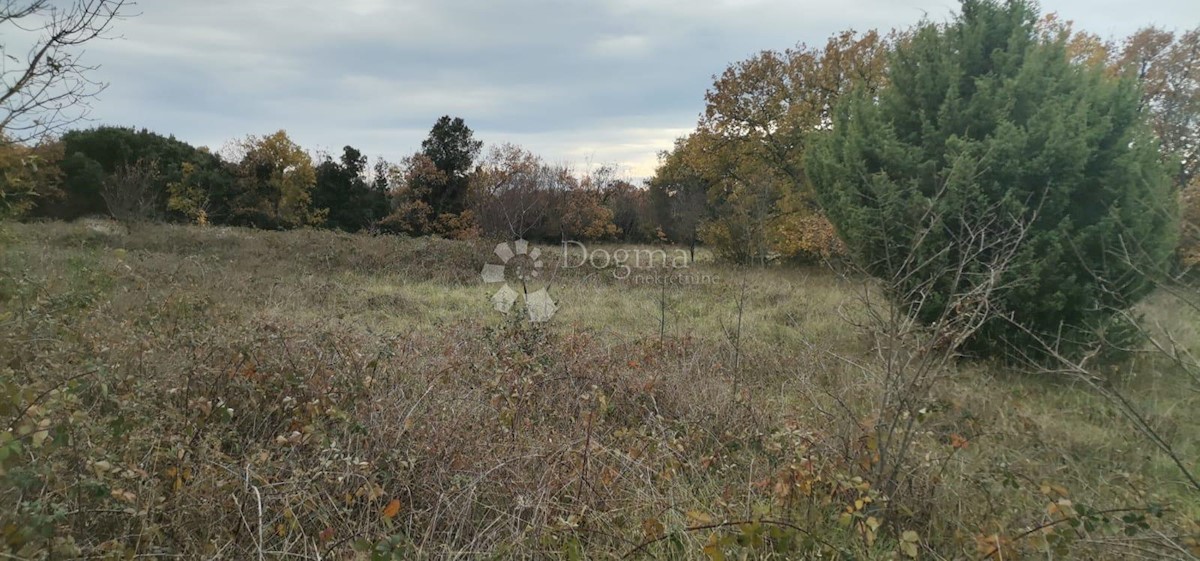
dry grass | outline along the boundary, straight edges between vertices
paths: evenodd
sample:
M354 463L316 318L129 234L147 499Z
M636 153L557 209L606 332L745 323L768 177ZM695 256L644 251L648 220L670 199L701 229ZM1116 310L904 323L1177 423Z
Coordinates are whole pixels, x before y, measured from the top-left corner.
M1127 538L1125 522L1071 529L1066 558L1182 557L1200 507L1171 465L1101 399L1068 384L984 365L963 365L930 397L903 490L884 497L863 478L873 458L865 437L880 389L877 378L844 360L870 361L866 340L844 322L857 305L845 282L822 270L732 270L705 259L692 271L719 276L721 282L668 289L624 283L588 267L560 272L552 291L563 308L548 325L532 325L496 314L478 272L493 258L490 244L345 235L318 231L258 232L236 229L78 224L8 225L0 279L0 418L13 426L0 437L0 556L39 558L166 556L214 559L619 558L660 536L634 556L706 559L726 554L765 559L907 557L904 532L916 532L920 558L968 559L1083 505L1097 510L1164 505L1170 510ZM1200 456L1197 389L1148 358L1114 376L1190 462ZM1199 323L1160 298L1147 304L1147 313L1194 340ZM1054 538L1039 533L1005 547L1005 555L1056 558ZM739 345L736 303L745 288ZM758 523L685 530L744 520ZM562 257L547 247L549 266Z

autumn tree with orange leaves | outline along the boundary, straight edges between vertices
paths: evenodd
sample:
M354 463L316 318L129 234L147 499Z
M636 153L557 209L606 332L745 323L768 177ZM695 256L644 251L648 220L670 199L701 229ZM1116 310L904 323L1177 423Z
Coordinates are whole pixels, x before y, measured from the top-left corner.
M706 107L695 133L678 142L674 151L664 157L664 164L684 166L703 179L712 217L699 228L700 238L722 255L744 263L764 263L775 258L813 258L827 255L837 244L813 197L813 188L803 169L808 134L829 125L832 104L855 84L873 90L886 82L886 52L894 37L886 37L874 31L859 34L849 30L832 37L822 49L802 44L784 51L766 51L728 67L706 94ZM666 192L683 192L682 187L663 183L669 171L662 167L657 182ZM672 163L672 158L686 160Z

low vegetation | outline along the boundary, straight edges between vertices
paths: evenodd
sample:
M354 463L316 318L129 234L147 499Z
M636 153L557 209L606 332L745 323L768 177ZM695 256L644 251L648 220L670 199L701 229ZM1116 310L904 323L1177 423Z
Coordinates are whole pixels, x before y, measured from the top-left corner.
M418 152L393 165L346 146L339 156L308 153L283 131L232 142L220 154L144 130L103 127L56 134L94 93L74 53L127 14L122 0L22 0L0 7L0 24L50 32L0 99L0 295L0 482L0 557L19 559L774 559L1195 559L1200 556L1200 298L1196 290L1200 89L1195 79L1200 33L1143 29L1119 46L1075 29L1022 0L963 0L958 16L890 33L838 33L824 47L760 53L716 77L697 128L662 155L656 175L637 187L606 166L578 172L507 143L486 148L461 118L439 118Z
M822 269L734 268L702 260L690 272L719 277L715 283L663 287L619 283L607 268L558 269L553 292L562 309L551 322L536 325L492 310L479 270L494 258L490 244L422 238L373 237L307 230L285 232L87 221L9 226L0 271L0 358L4 384L0 415L12 428L0 434L0 526L6 555L21 558L172 556L195 558L409 559L490 557L719 559L1063 558L1116 559L1195 556L1200 502L1174 463L1109 400L1078 382L978 363L934 365L937 383L902 410L913 428L902 452L882 447L875 427L890 414L883 337L870 327L871 284ZM1104 374L1107 386L1125 392L1154 429L1190 465L1200 453L1197 386L1166 359L1149 353ZM1199 316L1161 292L1141 307L1143 314L1190 346L1198 343ZM557 269L561 251L546 247L547 268Z

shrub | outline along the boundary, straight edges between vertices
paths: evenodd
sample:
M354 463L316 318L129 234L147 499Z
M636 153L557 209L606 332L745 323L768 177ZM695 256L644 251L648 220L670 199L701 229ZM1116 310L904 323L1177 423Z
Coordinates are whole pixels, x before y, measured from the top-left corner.
M155 162L141 161L121 168L104 180L100 192L112 217L124 222L134 222L152 220L159 218L160 197L158 186L161 181L161 176Z
M35 146L28 146L12 142L0 133L0 218L19 217L25 214L38 205L62 198L61 183L61 174L58 164L62 157L62 144L57 142L44 142Z
M1063 40L1036 34L1037 10L1030 3L965 0L961 16L946 24L923 23L892 54L890 84L874 96L857 94L840 103L830 132L820 134L808 163L821 202L852 255L873 275L933 286L932 297L906 300L901 295L927 294L908 286L893 295L926 323L943 316L950 295L994 273L1003 276L1003 288L989 304L991 318L964 345L967 352L994 356L1054 339L1062 352L1078 352L1116 332L1116 311L1128 308L1152 289L1140 271L1159 266L1170 255L1177 220L1175 198L1157 159L1157 146L1145 124L1135 83L1106 76L1101 68L1070 62ZM980 227L999 235L1024 235L1018 254L1004 271L987 270L988 256L964 260L969 249L958 240L978 237ZM945 265L973 261L977 264L962 271Z

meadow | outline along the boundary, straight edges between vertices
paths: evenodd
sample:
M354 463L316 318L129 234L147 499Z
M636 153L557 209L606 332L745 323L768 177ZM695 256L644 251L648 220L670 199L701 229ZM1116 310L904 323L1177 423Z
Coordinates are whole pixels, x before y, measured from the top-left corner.
M686 270L704 282L664 285L617 279L614 266L563 268L561 248L543 247L544 274L530 284L549 285L560 310L544 324L497 312L489 301L497 287L480 279L496 243L296 231L92 222L5 224L0 244L0 420L8 424L0 441L0 558L391 559L1190 559L1198 555L1200 500L1175 463L1111 400L1070 376L966 360L939 363L919 401L894 409L888 353L864 320L876 301L870 281L819 267L733 267L705 252ZM1120 393L1185 464L1194 468L1200 455L1200 386L1155 353L1141 353L1107 371L1102 383ZM1138 312L1186 346L1200 345L1200 316L1162 292L1147 300ZM880 442L878 427L893 413L908 428L902 450Z

